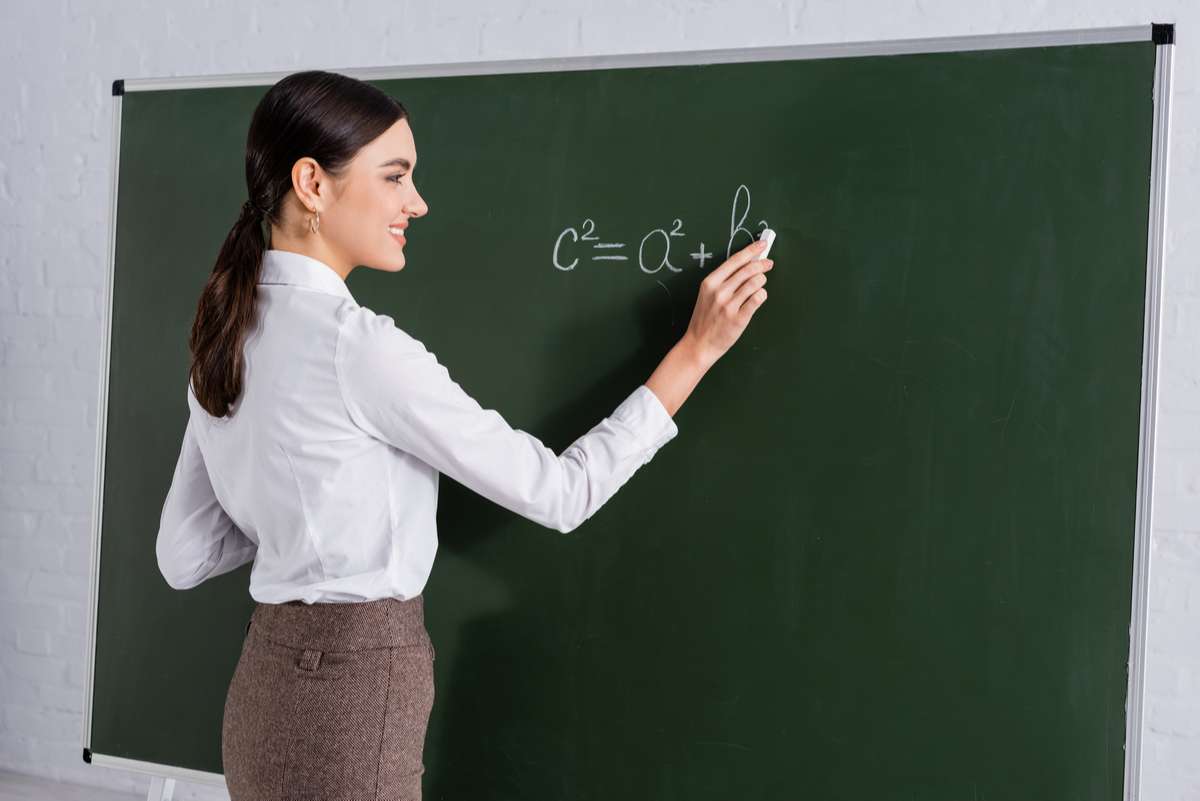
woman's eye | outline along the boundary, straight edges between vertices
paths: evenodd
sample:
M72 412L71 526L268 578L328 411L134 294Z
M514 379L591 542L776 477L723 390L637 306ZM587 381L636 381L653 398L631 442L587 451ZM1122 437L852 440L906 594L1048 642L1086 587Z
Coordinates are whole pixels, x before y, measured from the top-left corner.
M390 180L398 184L399 184L401 179L406 176L403 174L399 174L397 175L389 176L388 180Z

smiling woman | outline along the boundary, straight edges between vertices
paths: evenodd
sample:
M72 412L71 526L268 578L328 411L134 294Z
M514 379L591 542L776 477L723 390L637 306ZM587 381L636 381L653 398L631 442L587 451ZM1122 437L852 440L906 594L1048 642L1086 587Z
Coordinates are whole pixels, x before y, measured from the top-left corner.
M376 468L389 475L381 445L365 459L345 459L342 468L313 461L329 427L314 437L296 436L296 412L302 407L309 423L333 405L351 430L337 382L317 388L296 385L315 371L303 356L329 356L340 341L340 323L354 304L344 281L356 264L393 272L402 269L408 221L428 212L414 182L417 154L405 107L370 84L332 72L309 71L288 75L264 93L247 132L245 171L249 198L223 244L198 304L189 342L192 358L188 396L192 415L162 515L156 549L160 568L172 587L185 588L244 563L286 542L311 556L323 581L307 593L293 581L296 571L313 571L303 564L259 559L251 592L258 602L226 698L222 728L222 765L232 801L268 798L281 786L293 798L420 797L424 737L433 700L433 648L424 624L423 595L365 589L365 569L341 578L324 573L342 533L359 549L342 560L359 562L375 552L362 544L373 536L386 553L396 532L367 515L322 526L321 509L357 510L347 493L372 491L362 483ZM278 489L332 484L341 497L300 496L299 501L252 508L250 496L272 499ZM247 497L217 493L210 471L247 489ZM253 475L239 477L223 457L237 449ZM265 365L242 379L255 354ZM308 516L292 521L287 510L302 507ZM267 337L250 333L255 322L265 323ZM382 577L396 566L379 565L374 574ZM299 367L294 375L275 369L284 364ZM269 390L284 386L284 397L273 397ZM337 601L312 603L313 594ZM217 432L216 420L226 420L227 430Z
M223 244L200 299L189 342L193 361L189 375L199 404L213 416L223 417L242 391L242 341L255 315L256 287L266 248L305 254L330 266L344 281L356 264L394 272L403 268L405 238L392 233L393 228L407 229L409 218L422 216L429 210L417 191L412 174L418 157L406 107L369 83L335 73L313 70L292 74L272 85L256 108L247 134L245 173L249 198ZM270 243L264 238L263 220L269 225Z
M290 176L292 189L285 196L284 218L271 226L271 247L304 253L329 265L344 281L357 264L393 273L405 267L404 247L409 220L427 214L428 208L416 188L415 173L417 158L414 137L407 117L402 117L360 149L344 169L332 172L311 156L300 158L292 167ZM315 220L319 215L321 237L313 226L304 224L305 216L311 211Z
M357 303L345 280L355 265L391 272L402 270L408 223L429 211L415 185L416 147L405 107L368 83L332 73L313 71L292 74L270 87L254 112L246 147L246 176L250 199L224 242L199 303L189 342L193 359L187 396L190 415L155 541L159 569L170 586L184 590L254 560L249 589L257 604L225 701L221 751L231 799L300 798L420 798L424 740L433 700L433 644L424 627L423 594L437 549L438 478L442 474L515 513L564 534L581 526L678 432L673 415L711 365L734 343L764 300L769 263L759 242L734 254L704 279L688 331L644 383L560 454L475 401L426 347L391 319Z

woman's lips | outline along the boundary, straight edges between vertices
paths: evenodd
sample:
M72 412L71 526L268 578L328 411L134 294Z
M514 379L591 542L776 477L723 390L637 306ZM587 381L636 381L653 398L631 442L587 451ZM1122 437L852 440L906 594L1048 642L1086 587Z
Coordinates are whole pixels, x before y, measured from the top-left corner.
M406 242L406 237L402 234L394 234L389 231L389 235L396 241L401 245L404 245Z

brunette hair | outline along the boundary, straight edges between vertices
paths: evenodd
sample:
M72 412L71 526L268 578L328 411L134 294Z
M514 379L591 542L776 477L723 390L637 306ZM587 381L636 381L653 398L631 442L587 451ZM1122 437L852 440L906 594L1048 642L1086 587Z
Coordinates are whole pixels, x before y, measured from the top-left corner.
M401 103L369 83L336 73L315 70L292 73L271 86L255 107L246 141L245 172L249 200L243 205L218 254L214 268L201 293L188 344L191 355L189 379L199 404L214 417L224 417L243 391L243 345L245 332L254 321L258 281L270 223L280 224L284 198L292 188L291 171L296 161L306 156L315 159L329 176L340 177L359 150L409 114Z

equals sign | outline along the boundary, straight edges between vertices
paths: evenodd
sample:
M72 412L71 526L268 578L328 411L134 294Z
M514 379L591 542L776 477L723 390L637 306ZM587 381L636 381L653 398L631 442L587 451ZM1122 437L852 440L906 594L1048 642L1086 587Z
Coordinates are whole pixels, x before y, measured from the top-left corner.
M598 255L592 257L592 260L628 260L628 257L623 255ZM626 243L597 243L592 248L600 249L623 248Z

